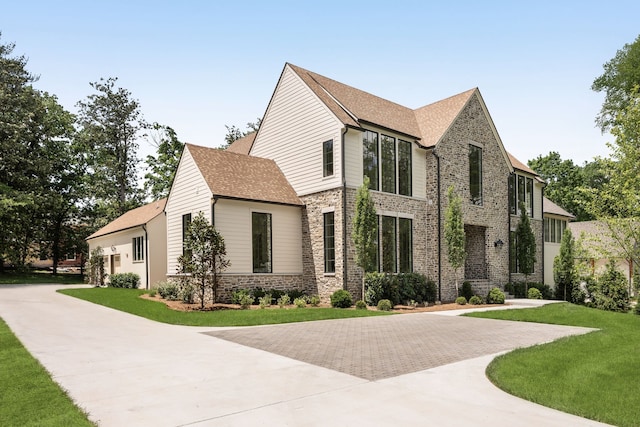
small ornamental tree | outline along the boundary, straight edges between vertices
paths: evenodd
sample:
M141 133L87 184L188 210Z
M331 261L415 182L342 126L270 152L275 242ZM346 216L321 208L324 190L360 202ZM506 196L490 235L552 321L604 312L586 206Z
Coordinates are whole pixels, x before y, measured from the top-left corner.
M555 257L553 265L554 280L556 287L556 298L567 301L578 302L580 301L573 301L573 290L577 283L577 273L575 265L575 241L569 228L566 228L562 237L559 255Z
M462 204L460 196L456 193L454 187L450 186L447 193L448 201L448 206L445 215L445 227L444 232L447 249L448 260L454 270L454 277L457 296L459 296L458 281L458 276L457 272L459 268L463 266L466 258L465 243L465 236L462 209Z
M178 258L179 263L184 273L190 274L196 288L196 293L200 299L200 307L204 310L207 294L210 293L212 302L217 302L217 290L219 283L219 275L230 266L230 262L226 257L226 251L224 239L214 226L209 224L201 211L191 222L186 231L184 245L186 255Z
M533 273L536 260L536 245L535 236L531 227L528 213L524 202L520 202L520 219L516 231L516 239L517 243L516 250L516 257L518 262L519 272L525 275L525 295L528 293L528 276Z
M352 237L355 245L356 253L356 264L363 270L362 283L362 299L364 299L365 293L364 286L366 273L375 271L377 266L376 258L377 250L377 234L378 228L376 210L369 189L369 178L365 175L363 183L358 189L356 197L356 202L355 215L353 219L353 230Z
M106 277L105 270L103 253L103 249L99 246L91 251L89 263L89 283L97 287L104 286L105 278Z

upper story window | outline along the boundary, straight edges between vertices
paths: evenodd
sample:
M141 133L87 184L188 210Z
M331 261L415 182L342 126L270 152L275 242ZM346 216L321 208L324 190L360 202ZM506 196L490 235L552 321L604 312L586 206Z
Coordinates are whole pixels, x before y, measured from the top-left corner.
M134 262L143 261L144 259L144 239L143 235L138 237L134 237L132 240L132 244L133 260Z
M272 273L272 227L271 214L266 213L252 212L252 241L253 263L253 273Z
M412 194L412 145L410 142L402 140L398 140L398 193L402 195L411 196Z
M187 258L191 258L191 252L185 248L185 242L187 234L188 229L191 223L191 219L192 219L191 213L187 213L189 214L184 214L182 217L182 232L183 252L183 256Z
M567 226L567 221L559 219L551 218L544 218L544 238L545 242L557 243L561 243L562 237Z
M378 133L370 131L363 131L363 176L369 177L371 190L380 190L384 192L412 196L412 145L410 141L398 140L394 137L382 134L378 138Z
M395 138L383 134L381 135L382 169L382 192L395 193L396 191L396 142Z
M333 147L333 140L329 140L324 142L323 143L323 177L325 177L333 175L333 167L334 163L333 158L334 158Z
M363 138L363 175L369 177L369 188L372 190L379 190L378 179L378 136L377 132L365 131Z
M469 144L469 176L470 200L472 204L481 206L483 202L482 175L482 148L475 145Z
M534 187L532 178L517 174L511 174L509 181L509 197L510 213L514 215L520 214L520 202L524 203L530 217L533 217L534 205L533 189Z

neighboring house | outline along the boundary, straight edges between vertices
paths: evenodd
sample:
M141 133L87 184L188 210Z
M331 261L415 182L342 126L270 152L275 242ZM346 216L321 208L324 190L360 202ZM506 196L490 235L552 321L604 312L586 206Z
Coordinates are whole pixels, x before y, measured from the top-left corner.
M231 264L225 272L219 294L224 298L229 296L232 289L256 287L288 289L304 289L302 252L303 230L303 204L274 161L235 153L228 150L221 150L185 144L166 205L167 235L167 275L172 276L180 273L177 260L183 253L184 232L193 218L200 212L212 223L225 239L227 256Z
M612 236L613 235L604 221L590 221L574 222L567 224L578 244L582 252L577 256L581 257L577 260L585 262L591 274L596 275L603 273L611 259L614 261L618 269L625 277L629 284L629 290L632 291L633 271L633 264L629 258L624 254Z
M109 275L117 273L137 273L140 277L140 286L147 289L159 281L166 280L167 265L166 222L164 210L167 199L162 199L127 212L91 235L86 239L89 245L89 253L99 246L103 249L105 264L105 272Z
M565 230L567 229L569 222L575 219L573 215L545 197L543 201L544 229L544 283L552 287L555 287L554 273L553 268L554 259L559 255L561 242ZM572 235L576 239L580 236Z

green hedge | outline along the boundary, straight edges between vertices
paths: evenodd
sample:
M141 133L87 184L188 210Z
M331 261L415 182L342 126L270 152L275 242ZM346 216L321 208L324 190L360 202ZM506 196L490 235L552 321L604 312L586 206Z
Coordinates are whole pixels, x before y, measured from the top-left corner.
M393 305L404 304L414 301L418 303L431 302L435 302L437 293L437 289L434 282L426 279L424 275L417 273L403 273L397 274L375 273L368 273L365 277L365 302L370 306L376 306L380 300L387 299L391 301Z
M516 298L526 298L528 297L526 289L534 288L539 290L542 295L543 299L549 300L553 299L553 292L550 286L545 284L541 283L530 282L525 284L525 282L520 282L516 283L508 283L505 287L505 291L512 295Z
M138 288L140 283L140 278L138 274L132 273L117 273L109 275L109 282L107 286L117 288L125 288L134 289Z

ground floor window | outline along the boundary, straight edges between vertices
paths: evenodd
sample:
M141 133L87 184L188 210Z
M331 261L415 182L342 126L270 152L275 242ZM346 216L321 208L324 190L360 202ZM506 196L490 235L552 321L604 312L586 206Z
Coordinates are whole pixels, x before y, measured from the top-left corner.
M335 233L334 212L328 212L323 214L324 218L324 224L323 228L324 232L324 273L335 273Z
M253 273L272 273L272 221L271 214L254 212L252 214L252 241L253 263Z
M379 225L378 252L379 262L379 266L378 270L389 273L407 273L413 271L412 220L407 218L400 218L389 216L381 216L378 221Z
M138 237L134 237L132 240L132 244L133 260L134 262L143 261L144 259L144 239L143 235Z

